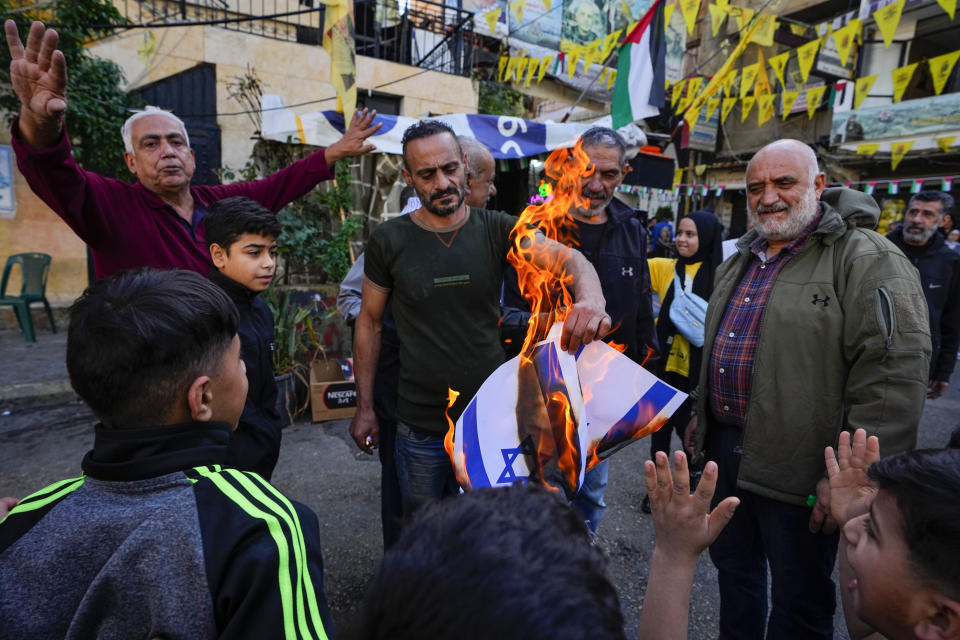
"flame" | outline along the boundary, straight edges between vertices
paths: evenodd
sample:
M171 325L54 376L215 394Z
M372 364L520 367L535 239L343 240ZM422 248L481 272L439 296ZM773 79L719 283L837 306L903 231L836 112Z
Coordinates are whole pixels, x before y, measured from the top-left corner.
M607 343L610 347L614 349L620 353L624 353L628 347L624 344L617 343L610 341L612 342Z
M463 470L465 469L464 453L461 450L460 463L458 466L454 447L456 426L449 413L450 409L458 399L460 392L448 387L448 395L447 406L445 410L445 416L448 423L448 429L445 435L443 444L453 467L458 482L465 490L470 488L469 479Z
M520 365L518 373L518 402L516 411L519 440L533 442L531 449L525 456L531 479L552 488L563 488L571 498L578 488L581 456L577 423L567 394L562 390L542 388L532 358L534 346L546 337L549 328L558 322L563 322L573 305L572 278L563 265L568 255L561 255L545 269L538 269L531 260L535 234L539 231L549 238L567 246L578 246L575 222L570 212L576 207L587 208L590 204L582 195L582 178L591 175L594 169L579 143L572 149L557 149L545 161L546 182L541 183L538 200L525 208L513 230L508 260L517 272L520 289L530 307L531 313L526 335L520 351ZM559 363L552 359L538 365L559 369ZM563 379L558 374L552 379Z

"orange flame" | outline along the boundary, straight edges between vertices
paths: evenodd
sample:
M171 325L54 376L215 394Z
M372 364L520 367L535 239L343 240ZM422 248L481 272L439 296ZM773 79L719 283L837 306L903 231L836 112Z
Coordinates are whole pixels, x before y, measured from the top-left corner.
M565 268L566 255L562 255L544 269L538 268L531 259L533 251L535 234L540 231L548 238L567 246L577 246L576 225L571 212L575 207L588 208L590 203L582 196L582 178L591 175L594 170L587 155L578 143L575 148L554 150L545 162L545 173L552 191L550 200L526 207L514 228L508 260L517 272L520 289L530 307L531 313L527 331L520 353L520 362L517 416L519 441L531 438L535 447L526 457L531 480L561 486L571 495L578 487L581 452L579 446L578 427L568 396L553 389L541 389L531 358L535 345L545 338L551 326L564 320L573 304L572 277Z
M448 423L448 429L444 438L444 446L453 467L458 483L465 489L470 489L469 479L465 474L461 474L461 469L465 468L463 461L463 454L461 451L461 465L457 464L454 445L456 428L454 422L450 416L449 411L459 397L460 392L448 387L448 397L447 406L445 410L445 416Z

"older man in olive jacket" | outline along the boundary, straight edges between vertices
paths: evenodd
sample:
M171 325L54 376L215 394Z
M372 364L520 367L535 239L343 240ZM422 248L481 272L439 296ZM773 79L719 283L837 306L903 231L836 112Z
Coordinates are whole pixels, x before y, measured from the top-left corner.
M839 543L835 524L830 520L823 450L835 444L842 429L864 428L880 437L887 454L913 448L925 395L931 347L925 302L917 271L895 246L873 230L880 212L871 196L847 189L827 189L813 150L797 140L780 140L761 149L747 166L748 213L754 228L738 242L737 253L721 265L707 313L703 365L700 373L696 417L688 431L688 446L720 464L720 476L714 501L736 494L742 500L734 518L709 550L718 571L721 600L720 633L722 638L832 638L835 586L830 578ZM772 579L772 605L768 614L767 566Z

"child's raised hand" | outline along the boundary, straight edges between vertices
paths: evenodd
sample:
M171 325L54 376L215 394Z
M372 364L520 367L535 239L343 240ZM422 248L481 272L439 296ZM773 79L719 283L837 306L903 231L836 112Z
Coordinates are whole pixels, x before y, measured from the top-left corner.
M832 447L825 447L825 460L830 489L830 503L831 515L841 526L850 519L868 511L877 491L867 474L867 470L872 463L880 459L879 441L876 436L867 437L865 429L858 429L853 433L852 444L850 433L845 431L840 434L836 453Z

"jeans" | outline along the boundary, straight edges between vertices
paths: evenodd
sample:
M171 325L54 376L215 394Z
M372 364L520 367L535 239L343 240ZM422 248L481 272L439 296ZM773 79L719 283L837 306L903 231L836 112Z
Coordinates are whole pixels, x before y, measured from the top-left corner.
M718 570L720 597L720 636L726 640L757 639L768 638L772 640L832 638L835 606L835 586L831 576L838 548L839 535L810 534L807 526L812 509L781 502L740 489L736 485L742 451L740 447L741 431L733 426L713 426L708 434L707 457L718 463L719 471L717 487L712 507L731 494L742 500L733 517L710 548L710 556ZM768 618L767 587L767 568L770 572L772 601Z
M603 517L606 505L603 499L608 482L609 460L605 460L586 472L583 483L571 504L579 512L586 523L591 533L595 535L600 522Z
M459 488L451 461L443 445L443 437L415 431L402 422L398 421L396 435L396 455L395 462L401 497L404 518L408 520L425 503L458 493Z

